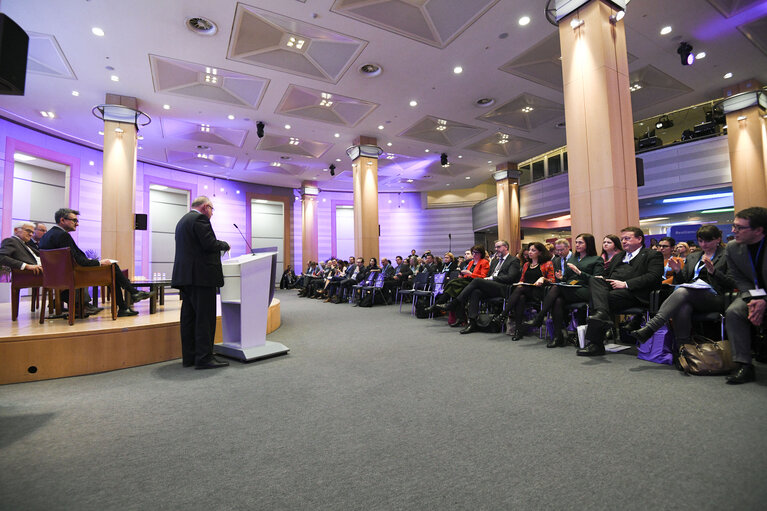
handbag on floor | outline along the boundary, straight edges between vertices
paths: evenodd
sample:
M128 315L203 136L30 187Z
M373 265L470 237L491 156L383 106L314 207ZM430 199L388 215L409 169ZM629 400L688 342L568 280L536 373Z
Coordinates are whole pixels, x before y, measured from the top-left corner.
M490 333L500 333L502 330L502 319L500 315L493 315L485 313L483 314L479 314L476 320L476 324L479 330L483 332Z
M699 335L693 335L691 339L692 344L686 344L680 347L679 352L679 363L685 373L699 375L713 375L730 373L734 366L729 340L715 341Z
M659 329L645 342L637 345L637 357L640 359L660 364L666 364L670 365L674 362L672 352L674 341L673 333L665 325Z

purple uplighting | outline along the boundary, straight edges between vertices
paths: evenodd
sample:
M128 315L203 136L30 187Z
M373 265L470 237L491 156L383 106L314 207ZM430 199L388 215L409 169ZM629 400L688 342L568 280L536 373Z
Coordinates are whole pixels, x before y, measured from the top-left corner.
M702 24L694 30L694 38L699 41L711 41L716 39L728 32L735 30L740 26L754 21L767 15L767 0L728 18L724 18L718 12L715 18L706 23Z

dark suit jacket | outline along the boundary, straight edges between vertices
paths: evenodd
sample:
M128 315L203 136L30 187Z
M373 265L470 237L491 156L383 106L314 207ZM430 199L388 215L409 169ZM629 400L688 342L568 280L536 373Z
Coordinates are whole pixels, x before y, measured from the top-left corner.
M554 256L551 261L554 269L555 274L558 271L562 271L562 258L559 256ZM570 256L565 262L565 270L563 273L563 277L567 270L567 264L570 260L574 254L571 250L568 254ZM563 278L562 281L567 280Z
M714 275L708 274L704 267L701 271L702 278L711 285L718 294L722 295L733 290L735 286L734 280L728 276L728 271L727 260L724 247L720 247L716 251L712 260L714 267ZM696 251L688 256L681 271L673 275L673 284L679 284L688 283L693 281L696 266L703 256L703 251Z
M565 282L570 282L577 279L579 285L588 285L588 280L593 276L602 275L604 271L604 260L598 256L587 256L579 260L578 260L576 254L568 260L568 264L574 264L582 273L579 275L573 270L567 267L563 280Z
M630 269L620 268L627 265L622 262L627 252L623 251L616 254L610 262L604 273L604 279L616 279L625 281L630 292L642 303L649 303L650 291L661 288L663 271L663 257L661 253L648 248L642 248L637 255L628 262ZM620 271L623 275L617 275Z
M40 255L36 250L28 246L19 238L12 236L1 241L0 248L0 266L4 265L16 269L20 269L22 264L37 265L38 263L30 252L30 248L36 255Z
M89 259L82 250L78 247L69 233L58 225L54 225L42 237L39 244L41 250L66 248L70 247L72 256L76 264L83 266L100 266L99 259Z
M734 281L734 285L740 293L740 297L744 297L748 296L748 290L756 288L756 277L751 257L746 244L739 243L734 240L728 243L726 247L726 256L728 272L728 276ZM756 270L760 272L763 280L767 281L767 257L760 253L761 261L760 267ZM767 237L765 240L762 252L767 251Z
M224 285L221 261L221 251L229 250L229 245L225 242L217 240L208 216L193 210L183 216L177 224L175 232L176 247L172 278L172 286L178 288L186 286L211 287L220 287Z
M493 277L492 280L499 283L507 285L518 282L521 274L521 266L518 258L510 253L506 257L497 276ZM497 266L500 259L496 257L491 261L489 269L488 276L492 276Z
M26 244L37 252L39 252L39 243L32 238L26 243Z
M385 278L390 278L394 276L395 274L395 267L390 264L385 267L386 268L382 267L381 269L383 274Z

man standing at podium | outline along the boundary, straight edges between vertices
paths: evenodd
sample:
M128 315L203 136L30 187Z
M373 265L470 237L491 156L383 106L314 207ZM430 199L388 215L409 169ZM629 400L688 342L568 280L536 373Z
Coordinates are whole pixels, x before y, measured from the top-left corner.
M209 369L229 366L228 362L213 357L213 348L216 325L216 289L224 285L221 257L221 252L230 250L230 246L224 241L217 240L210 221L214 208L209 198L201 195L192 202L191 211L184 215L177 224L175 232L176 247L171 286L179 289L182 300L180 323L183 367L190 367L194 365L196 369Z

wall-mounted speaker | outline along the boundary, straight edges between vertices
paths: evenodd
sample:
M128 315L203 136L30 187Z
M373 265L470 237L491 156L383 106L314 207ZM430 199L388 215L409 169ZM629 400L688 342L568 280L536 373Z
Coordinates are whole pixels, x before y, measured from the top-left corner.
M0 94L7 95L24 95L29 37L13 20L4 14L0 14Z
M636 168L637 186L644 186L645 182L644 181L644 166L642 158L636 157Z
M139 214L135 214L135 230L143 230L141 231L147 230L148 222L148 218L147 214L137 213Z

